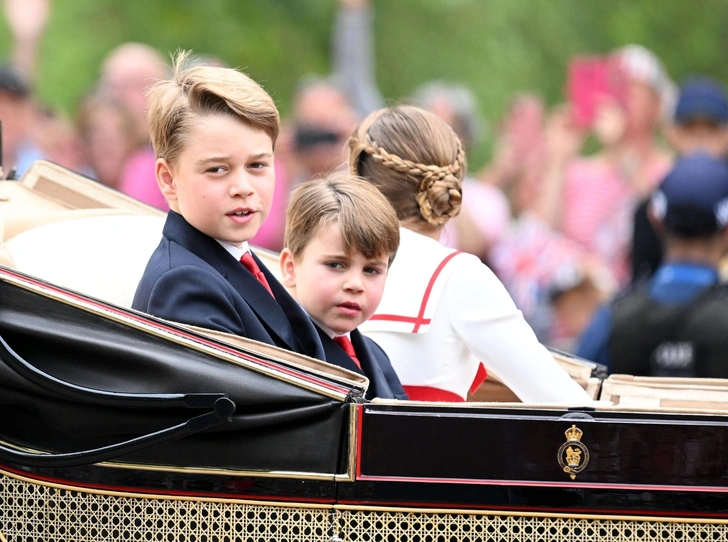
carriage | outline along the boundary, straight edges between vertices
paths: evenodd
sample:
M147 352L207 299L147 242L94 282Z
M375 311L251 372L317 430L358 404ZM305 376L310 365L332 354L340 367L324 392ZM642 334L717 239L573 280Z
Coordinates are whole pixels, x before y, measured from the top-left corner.
M247 339L161 320L129 309L136 282L161 233L162 213L48 162L37 162L20 181L0 181L0 541L79 542L117 540L190 541L370 541L724 540L728 534L728 383L721 380L636 378L625 375L606 376L601 366L554 352L555 357L598 402L580 407L521 403L493 377L468 403L431 403L365 399L367 379L344 369ZM275 254L265 254L274 270Z

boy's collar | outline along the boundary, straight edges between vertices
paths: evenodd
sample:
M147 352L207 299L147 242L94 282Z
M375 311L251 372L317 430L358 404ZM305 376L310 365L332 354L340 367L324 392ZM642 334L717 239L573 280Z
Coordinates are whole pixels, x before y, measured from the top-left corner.
M214 240L218 243L229 253L238 261L239 261L244 254L250 250L248 242L243 242L241 246L239 247L228 242L216 239Z
M309 316L314 323L328 336L332 339L339 335L327 326L323 324L315 318L309 314ZM342 335L350 338L350 333L346 333Z

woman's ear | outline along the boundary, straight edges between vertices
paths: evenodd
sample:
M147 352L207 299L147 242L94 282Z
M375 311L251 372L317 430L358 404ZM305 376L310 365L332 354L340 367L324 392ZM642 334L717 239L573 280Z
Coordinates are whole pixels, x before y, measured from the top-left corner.
M173 210L175 210L171 202L176 202L177 198L176 189L176 185L174 181L174 174L171 164L166 160L162 158L158 158L155 164L155 175L160 190Z
M284 248L280 255L279 260L281 271L281 281L284 286L290 290L295 290L296 284L296 264L292 253L289 248Z

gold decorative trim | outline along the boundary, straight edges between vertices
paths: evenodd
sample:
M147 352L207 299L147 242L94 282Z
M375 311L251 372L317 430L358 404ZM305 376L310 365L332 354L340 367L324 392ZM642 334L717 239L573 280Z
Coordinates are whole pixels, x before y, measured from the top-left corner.
M358 443L358 434L357 430L359 411L358 405L353 403L349 405L350 412L349 427L349 440L348 444L349 448L349 452L347 460L347 470L345 474L340 474L335 476L335 480L339 482L352 482L355 480L356 472L356 454Z
M152 465L128 463L122 463L111 461L95 463L95 466L122 469L148 471L173 472L178 473L229 476L234 477L267 477L333 481L339 476L347 477L349 474L319 473L312 473L293 471L273 471L239 470L205 467L181 467L165 465ZM0 444L23 452L44 455L42 451L10 443L0 439Z
M583 471L588 465L590 458L589 449L580 441L584 432L573 424L565 432L567 441L561 445L557 453L558 462L563 471L568 474L573 481L576 478L577 474Z
M155 326L138 321L134 319L69 298L62 293L52 292L38 286L11 276L0 276L0 280L6 281L19 287L66 305L74 307L89 313L99 315L111 320L141 331L213 356L228 362L294 385L303 389L344 402L349 394L339 393L327 387L316 385L307 380L286 374L232 355L216 348L203 344L194 340L181 337L173 333L162 330Z
M266 477L332 481L342 474L326 473L312 473L292 471L273 471L239 470L201 467L185 467L165 466L110 462L97 463L97 466L122 469L167 472L212 475L219 475L239 477Z

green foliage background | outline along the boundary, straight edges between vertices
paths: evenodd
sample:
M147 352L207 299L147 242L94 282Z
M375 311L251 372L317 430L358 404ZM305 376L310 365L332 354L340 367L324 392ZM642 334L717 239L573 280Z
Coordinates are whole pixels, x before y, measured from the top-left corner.
M484 117L492 124L496 123L510 96L519 91L540 91L550 105L561 99L568 59L576 53L601 53L627 43L639 43L657 52L675 80L700 71L727 82L728 2L717 0L374 0L377 78L383 94L391 103L407 96L418 84L436 77L468 84L477 94ZM284 116L289 109L292 90L301 74L328 72L331 28L337 4L336 0L54 0L52 17L41 49L38 95L44 102L73 114L78 100L95 82L101 60L112 47L129 40L146 42L166 53L183 47L219 57L230 65L242 67L274 96ZM485 140L470 159L475 167L487 158L489 142ZM8 33L4 22L0 22L0 54L9 55Z

